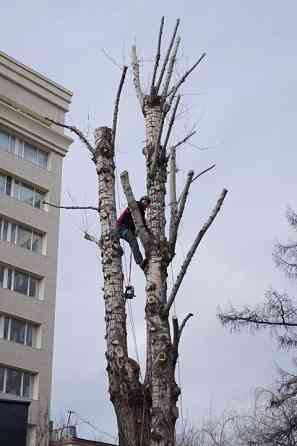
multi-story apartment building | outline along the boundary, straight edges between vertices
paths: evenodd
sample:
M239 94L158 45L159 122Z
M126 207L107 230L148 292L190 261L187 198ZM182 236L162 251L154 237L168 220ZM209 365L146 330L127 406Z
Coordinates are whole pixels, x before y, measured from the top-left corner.
M0 53L0 398L31 400L29 412L29 435L32 439L37 426L41 424L50 402L52 366L54 321L56 290L59 210L42 203L46 201L58 204L60 200L62 165L63 159L72 140L64 134L62 128L50 125L44 117L49 117L63 123L70 104L72 93L64 88L1 52Z

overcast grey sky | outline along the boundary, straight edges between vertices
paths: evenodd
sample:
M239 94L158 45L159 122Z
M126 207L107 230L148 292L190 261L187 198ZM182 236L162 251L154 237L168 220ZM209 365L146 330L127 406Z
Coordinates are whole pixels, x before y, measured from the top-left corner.
M178 158L178 186L182 187L187 170L193 168L198 172L214 162L217 169L195 183L185 216L174 271L176 275L182 258L195 234L207 217L223 187L229 190L226 203L194 259L177 301L177 312L181 316L190 311L196 314L185 331L181 349L181 385L183 393L183 414L196 424L211 406L217 413L229 406L245 405L255 387L270 384L276 371L275 364L289 367L291 354L279 353L268 336L231 335L219 325L216 316L217 305L251 303L261 301L265 290L271 286L294 292L293 288L274 267L271 256L272 244L277 237L286 239L289 234L285 219L286 205L296 207L296 106L297 100L296 25L297 3L293 0L279 1L273 0L143 1L53 0L33 1L1 0L1 50L72 90L74 95L68 122L90 131L98 126L111 124L113 101L121 71L102 54L102 48L120 64L129 63L130 45L136 41L142 60L143 84L148 85L161 14L166 16L166 32L171 32L176 17L181 17L182 46L176 72L176 77L206 50L207 58L183 89L184 113L175 134L176 139L196 123L198 132L193 141L196 146L210 148L203 151L188 145L181 149ZM81 229L97 230L95 216L63 213L61 219L58 293L57 298L52 411L56 419L71 409L103 431L115 433L114 416L107 392L107 381L105 372L102 279L96 248L81 239ZM143 193L144 160L141 152L144 138L143 124L129 74L121 105L117 160L119 172L128 167L137 196ZM85 150L76 141L65 160L62 199L64 203L95 204L97 187L95 173ZM139 351L143 358L144 336L144 278L136 270L133 275L137 297L132 303ZM90 438L97 433L80 423L80 433ZM134 349L129 326L131 353Z

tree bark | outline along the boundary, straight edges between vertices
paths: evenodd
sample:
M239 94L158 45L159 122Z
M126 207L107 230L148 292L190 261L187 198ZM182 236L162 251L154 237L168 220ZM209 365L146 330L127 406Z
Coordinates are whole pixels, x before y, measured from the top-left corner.
M162 147L159 143L165 103L161 96L145 96L143 106L146 131L146 145L145 152L147 167L147 190L150 200L147 219L149 229L153 236L150 256L148 260L146 291L147 352L146 374L145 383L149 387L151 395L151 415L150 446L173 446L175 441L175 423L179 413L176 404L179 391L174 379L173 350L168 317L162 318L162 309L166 302L167 288L168 244L165 234L165 201L167 174L167 159ZM152 174L151 168L152 161L156 163ZM153 159L156 152L158 157Z
M96 151L93 158L98 176L99 198L99 210L101 229L101 236L100 245L104 282L105 320L106 326L106 341L107 345L106 354L110 398L113 403L117 418L120 446L133 446L140 445L141 437L141 431L146 432L147 428L144 422L144 411L143 407L144 401L143 387L139 380L140 366L132 359L128 357L126 323L125 300L123 294L123 277L121 261L119 239L113 234L116 221L114 147L112 143L112 130L106 127L99 127L95 132ZM143 434L142 445L146 444L147 435Z

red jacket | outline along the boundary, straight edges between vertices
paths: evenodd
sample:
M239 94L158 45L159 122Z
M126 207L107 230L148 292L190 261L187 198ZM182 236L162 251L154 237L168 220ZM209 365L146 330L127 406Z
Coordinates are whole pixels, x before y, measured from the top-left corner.
M127 229L131 230L134 235L136 232L135 224L134 223L130 209L127 207L119 217L117 220L116 226L118 229L121 228ZM143 222L146 228L145 213L145 209L140 202L137 202L140 211L142 216Z

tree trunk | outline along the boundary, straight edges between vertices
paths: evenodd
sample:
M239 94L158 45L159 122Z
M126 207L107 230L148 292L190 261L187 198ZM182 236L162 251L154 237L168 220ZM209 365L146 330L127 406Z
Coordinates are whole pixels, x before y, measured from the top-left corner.
M147 426L144 419L145 412L143 408L144 401L143 392L143 387L139 380L139 365L132 359L128 357L127 344L125 300L123 294L123 278L119 239L113 234L116 222L115 181L114 148L112 142L112 130L106 127L101 127L95 130L96 149L93 160L95 164L98 177L99 193L99 209L101 228L101 237L100 241L102 265L104 280L104 289L106 336L107 349L106 354L110 397L116 413L120 443L121 446L134 446L147 443L141 439L141 431L143 439L146 439Z
M161 146L159 137L164 117L164 110L165 100L159 96L145 96L144 101L144 112L146 131L146 144L145 153L147 165L147 190L150 200L147 220L152 236L151 252L148 261L146 291L147 353L146 383L149 383L152 403L151 414L151 446L173 446L175 439L175 424L178 414L176 404L178 390L174 377L173 352L168 317L162 318L161 313L167 297L167 271L169 252L165 232L165 201L167 174L167 163L166 156Z

